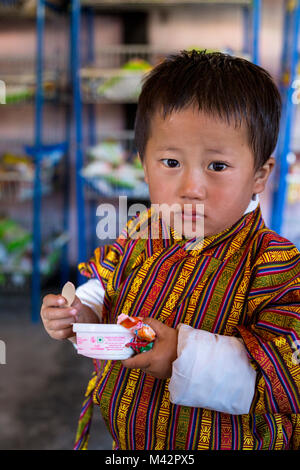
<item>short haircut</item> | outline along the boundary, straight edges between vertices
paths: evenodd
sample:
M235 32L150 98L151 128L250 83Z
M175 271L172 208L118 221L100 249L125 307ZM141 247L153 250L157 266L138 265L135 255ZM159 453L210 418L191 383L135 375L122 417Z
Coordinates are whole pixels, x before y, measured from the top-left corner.
M278 89L269 73L259 66L252 63L245 59L218 52L193 51L186 51L167 57L148 74L144 81L138 103L135 125L135 145L143 161L147 143L151 133L151 122L155 112L161 112L164 119L173 112L182 110L190 106L195 106L201 111L225 120L230 124L237 126L245 125L248 135L248 144L254 155L254 163L255 169L260 168L272 154L276 146L280 124L281 108L281 97Z

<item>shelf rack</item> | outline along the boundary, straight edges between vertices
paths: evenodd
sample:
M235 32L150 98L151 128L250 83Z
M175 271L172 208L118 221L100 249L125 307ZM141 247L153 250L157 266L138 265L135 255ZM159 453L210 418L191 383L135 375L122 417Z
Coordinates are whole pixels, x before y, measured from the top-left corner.
M82 171L84 164L83 141L83 109L84 101L82 95L81 82L83 73L81 69L81 55L80 48L81 42L82 12L86 17L89 50L85 53L92 62L95 58L93 30L93 15L95 11L106 12L138 11L152 9L161 9L182 6L197 6L201 9L201 5L234 5L243 9L244 53L250 54L253 62L259 65L259 39L261 15L261 0L253 0L229 1L221 0L201 1L197 0L183 1L178 0L152 1L140 0L136 1L94 0L71 0L72 47L72 72L73 94L73 105L75 129L75 146L74 150L76 159L76 202L78 234L78 263L87 259L86 236L82 227L86 227L84 187L86 182L82 176ZM95 141L95 117L93 107L93 100L89 100L89 115L90 143ZM82 277L78 274L78 282L82 283Z
M281 90L283 105L281 127L276 151L277 165L274 180L271 220L271 228L278 233L282 233L284 217L284 213L287 203L286 199L289 168L289 153L293 151L292 134L298 105L294 103L293 98L295 91L294 83L297 77L299 78L300 54L300 0L285 0L284 9L284 20L283 41L281 65L282 77L280 88Z
M165 7L167 8L176 6L181 5L185 6L190 5L226 5L247 6L251 6L252 0L194 0L151 0L153 1L145 0L125 0L121 1L115 0L82 0L81 3L82 6L93 6L93 8L101 10L109 8L122 9L122 8L126 9L131 8L135 10L141 8Z
M42 247L41 242L41 202L43 194L42 174L43 170L42 166L45 157L53 147L60 148L65 155L64 162L66 175L69 164L68 159L68 154L69 138L67 124L66 125L66 139L62 142L45 143L43 136L44 119L45 92L44 85L47 74L44 67L45 65L44 48L45 44L45 24L46 16L52 17L65 11L60 3L51 3L44 0L36 0L36 4L32 6L28 9L26 1L18 0L0 0L0 11L3 17L9 17L34 20L36 27L36 55L35 66L33 70L34 77L31 76L30 79L34 78L35 85L34 91L31 98L34 104L34 132L33 145L28 145L23 147L27 155L31 157L34 164L34 173L32 206L33 210L32 233L32 264L31 287L31 298L32 302L31 311L31 318L33 322L38 322L40 317L41 297L41 251ZM67 279L68 265L68 246L66 242L62 243L61 267L61 282ZM64 186L63 231L66 236L68 229L68 184Z

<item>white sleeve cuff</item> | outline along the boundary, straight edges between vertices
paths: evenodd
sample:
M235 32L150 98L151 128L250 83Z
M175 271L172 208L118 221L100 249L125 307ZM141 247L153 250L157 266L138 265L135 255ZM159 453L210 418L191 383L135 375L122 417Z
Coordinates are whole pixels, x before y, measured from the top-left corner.
M85 283L79 286L76 290L76 294L82 303L90 307L95 313L98 317L100 322L102 321L102 307L104 296L105 291L102 285L98 279L90 279Z
M237 338L215 334L202 330L198 330L186 325L180 324L178 338L178 358L173 362L172 375L169 385L170 401L175 404L208 409L235 415L248 414L255 390L256 372L251 365L242 341Z

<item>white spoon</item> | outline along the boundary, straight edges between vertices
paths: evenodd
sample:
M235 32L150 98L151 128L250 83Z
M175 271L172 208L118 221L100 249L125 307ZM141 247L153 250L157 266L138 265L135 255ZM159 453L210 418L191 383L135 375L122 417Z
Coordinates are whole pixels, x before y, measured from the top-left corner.
M75 287L73 283L71 282L67 282L64 286L61 294L67 301L67 306L71 306L75 298Z
M67 301L67 306L71 306L75 298L75 287L73 283L69 282L67 282L63 287L61 294ZM72 343L76 343L76 341L75 336L68 338ZM73 325L73 324L74 323L70 324Z

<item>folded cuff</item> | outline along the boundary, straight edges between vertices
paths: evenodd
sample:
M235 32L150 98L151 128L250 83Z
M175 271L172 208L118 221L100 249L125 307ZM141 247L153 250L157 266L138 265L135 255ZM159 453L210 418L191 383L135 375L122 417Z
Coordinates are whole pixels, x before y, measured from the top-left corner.
M243 342L239 338L214 334L203 330L198 330L186 325L180 325L178 337L178 358L173 362L172 373L169 385L171 403L193 407L211 409L217 411L236 415L248 413L253 399L256 379L256 372L251 365Z

